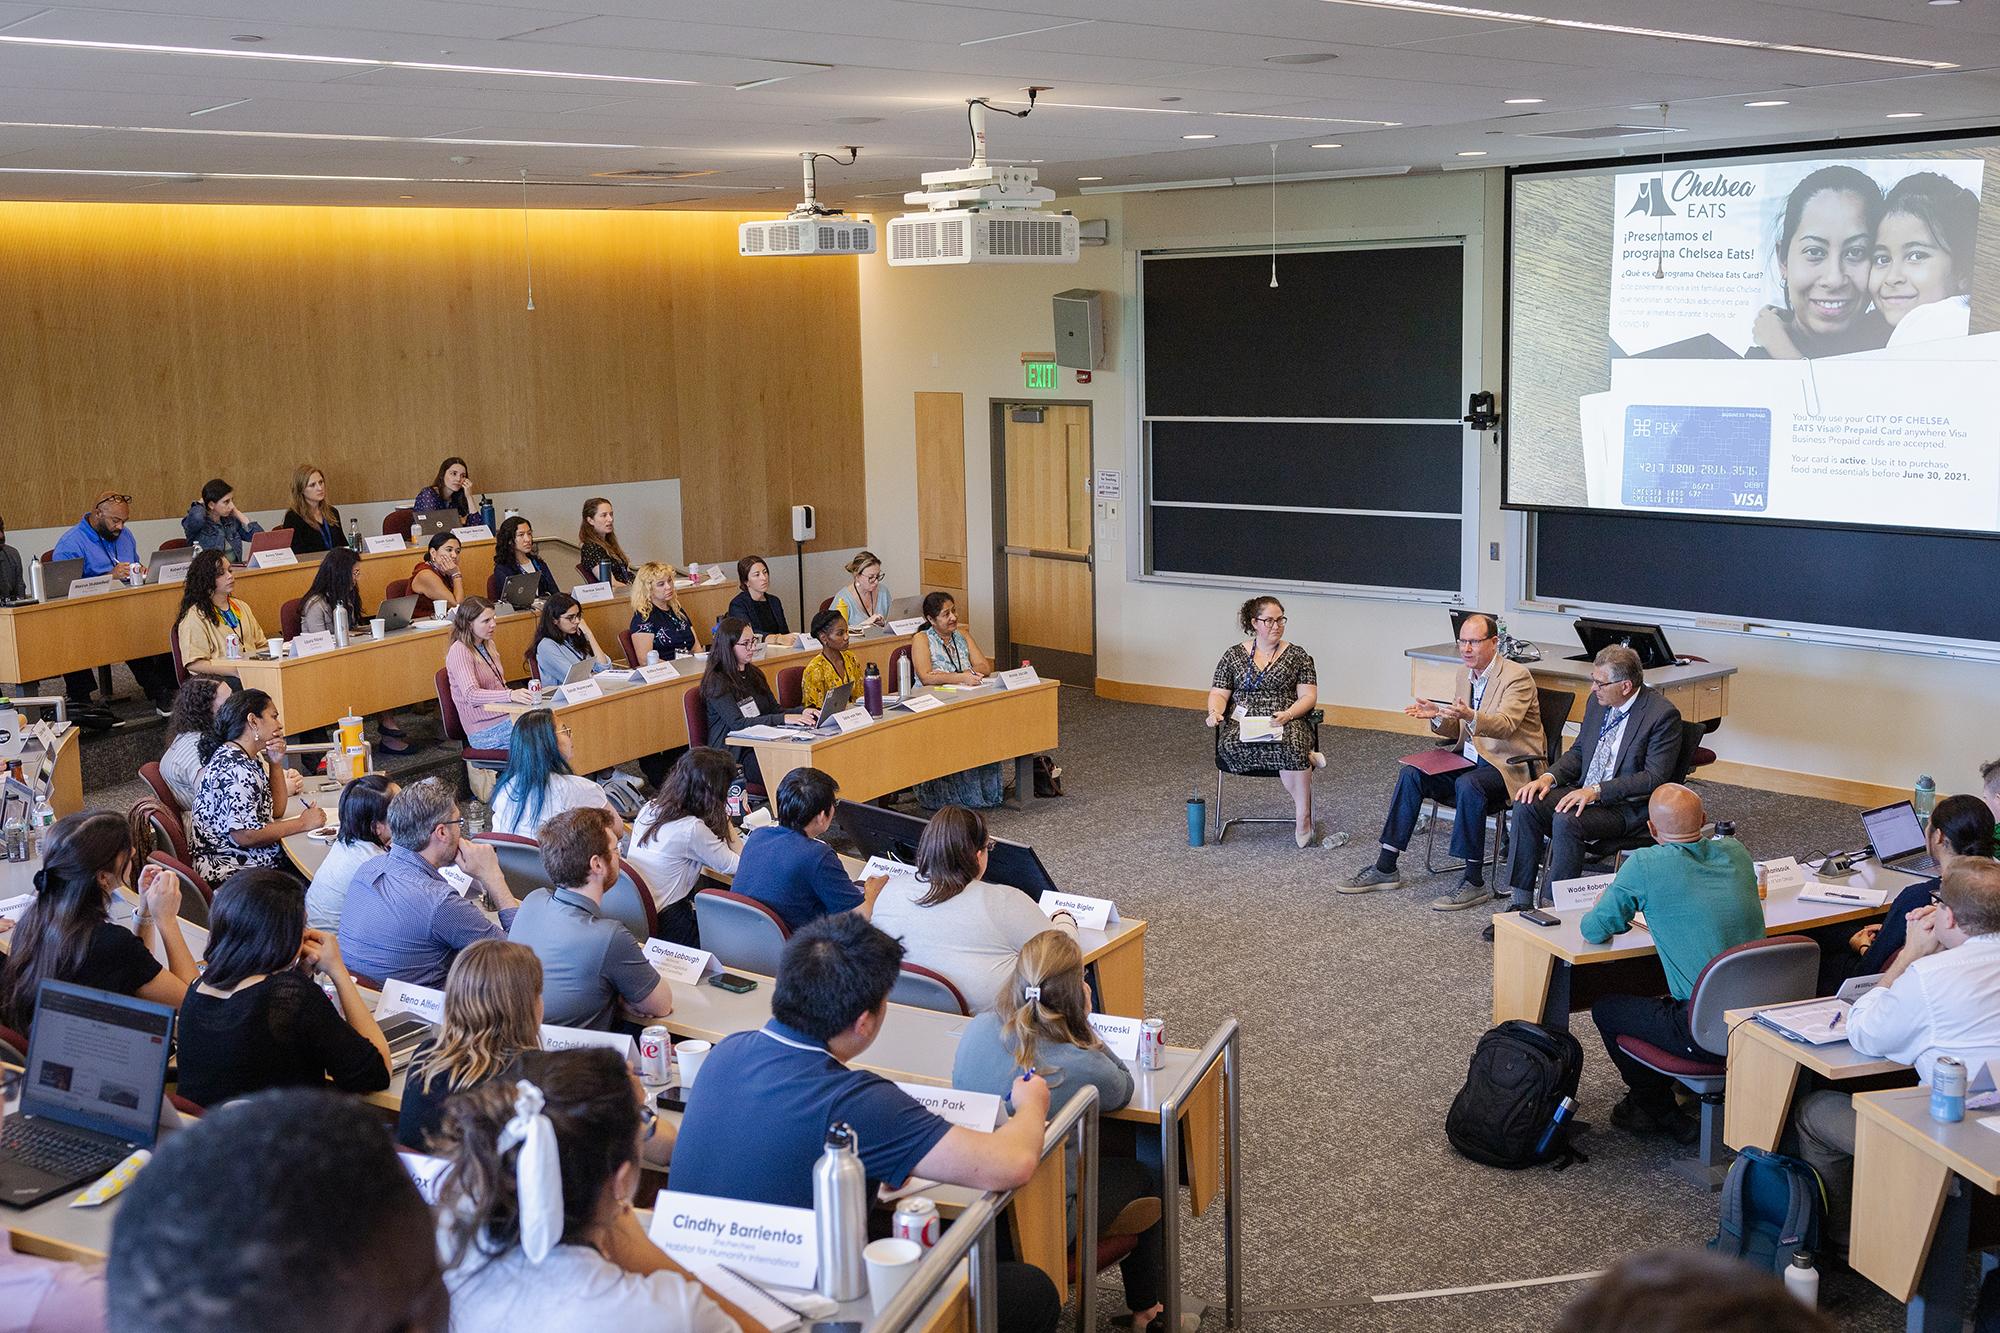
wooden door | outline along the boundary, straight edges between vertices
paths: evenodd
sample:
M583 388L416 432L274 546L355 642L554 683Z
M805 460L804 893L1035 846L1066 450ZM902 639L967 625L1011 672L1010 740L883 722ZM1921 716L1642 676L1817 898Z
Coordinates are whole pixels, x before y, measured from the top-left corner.
M1093 541L1091 498L1091 413L1088 405L1025 404L1004 408L1003 485L1002 489L1007 635L1013 658L1029 657L1042 676L1088 687L1095 685Z
M952 594L963 616L970 616L967 607L965 470L964 466L964 396L955 392L919 392L915 394L920 565L915 592L945 591ZM892 585L898 596L904 595L899 585Z

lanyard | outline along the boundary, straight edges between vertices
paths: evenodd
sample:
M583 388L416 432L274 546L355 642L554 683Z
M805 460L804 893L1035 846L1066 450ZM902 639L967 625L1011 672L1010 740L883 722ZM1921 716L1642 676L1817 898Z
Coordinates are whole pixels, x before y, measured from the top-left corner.
M1270 662L1264 667L1260 669L1255 666L1255 648L1246 649L1246 669L1244 684L1246 691L1261 690L1269 674L1286 654L1287 646L1281 641Z
M955 672L964 672L969 670L969 660L962 662L956 651L956 644L960 636L954 632L953 645L947 646L934 628L927 631L934 646L934 657L938 652L942 652L950 669Z
M504 688L504 676L500 673L496 664L483 644L475 645L475 651L493 674L501 679Z
M240 619L233 610L233 604L222 607L220 613L223 619L232 630L240 630L241 625Z

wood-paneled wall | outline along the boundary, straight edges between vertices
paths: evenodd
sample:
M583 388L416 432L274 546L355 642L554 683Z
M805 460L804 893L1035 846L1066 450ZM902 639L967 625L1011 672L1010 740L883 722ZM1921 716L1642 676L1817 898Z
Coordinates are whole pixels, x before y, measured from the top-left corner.
M789 505L817 504L820 548L859 545L865 537L856 260L740 258L734 248L739 214L538 210L511 210L75 204L0 202L0 434L12 459L4 518L14 528L69 523L100 488L131 491L135 518L180 514L209 476L229 477L245 508L283 507L294 462L308 459L327 469L334 501L410 497L447 454L467 457L478 488L496 492L679 476L685 549L703 555L789 548ZM531 259L535 309L526 308Z

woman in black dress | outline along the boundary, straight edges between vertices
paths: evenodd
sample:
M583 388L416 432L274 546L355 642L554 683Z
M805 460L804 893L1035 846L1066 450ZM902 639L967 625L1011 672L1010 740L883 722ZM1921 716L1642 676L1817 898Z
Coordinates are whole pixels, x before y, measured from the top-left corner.
M1239 624L1248 639L1226 651L1217 665L1207 703L1207 726L1222 728L1218 746L1219 761L1227 771L1277 770L1295 805L1295 840L1300 849L1319 845L1323 835L1312 814L1311 769L1324 766L1324 758L1314 750L1314 728L1308 717L1317 705L1317 676L1312 656L1283 638L1287 620L1282 604L1272 596L1250 598L1239 610ZM1245 739L1245 722L1252 723L1258 739Z

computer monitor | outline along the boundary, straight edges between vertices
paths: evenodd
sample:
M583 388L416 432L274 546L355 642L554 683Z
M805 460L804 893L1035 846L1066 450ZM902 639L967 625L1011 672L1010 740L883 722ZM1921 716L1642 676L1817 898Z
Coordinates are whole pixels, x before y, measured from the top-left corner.
M868 804L842 800L836 805L835 828L853 843L861 857L886 856L906 864L915 865L917 848L927 823L923 818ZM989 882L1012 885L1039 902L1042 893L1059 891L1032 846L996 837L984 879Z
M1451 621L1454 639L1461 635L1464 621L1469 617L1477 615L1485 618L1488 624L1494 626L1497 632L1498 618L1489 613L1470 608L1450 608L1449 613Z
M1574 623L1574 628L1585 651L1569 660L1590 661L1606 647L1614 645L1628 646L1638 653L1643 668L1650 669L1669 667L1676 664L1676 657L1660 625L1592 618L1578 618Z

